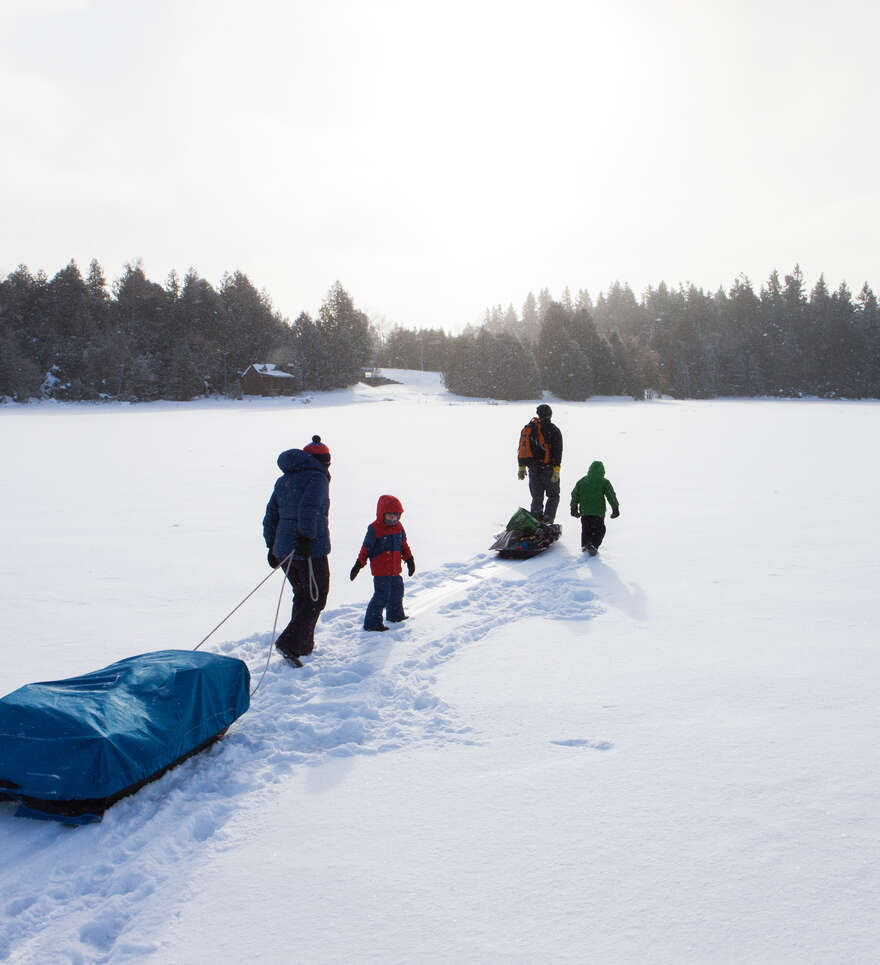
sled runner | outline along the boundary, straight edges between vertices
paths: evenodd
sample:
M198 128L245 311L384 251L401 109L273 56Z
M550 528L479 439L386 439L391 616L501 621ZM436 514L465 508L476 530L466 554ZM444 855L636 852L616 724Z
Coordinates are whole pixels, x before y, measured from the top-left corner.
M248 709L250 677L247 666L239 659L196 651L166 650L135 656L80 677L26 685L0 699L0 799L15 800L22 805L17 813L81 824L100 820L107 808L206 747L223 735L231 723Z
M496 551L501 558L528 558L544 551L561 536L561 525L540 521L523 508L518 508L508 523L505 530L497 535L490 549Z

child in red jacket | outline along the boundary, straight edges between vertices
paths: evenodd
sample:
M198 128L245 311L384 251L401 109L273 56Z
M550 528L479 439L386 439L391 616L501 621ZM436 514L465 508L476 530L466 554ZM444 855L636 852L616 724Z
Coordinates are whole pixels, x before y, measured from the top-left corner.
M400 622L408 618L403 610L404 583L401 575L401 560L405 561L410 577L415 573L414 557L406 539L406 534L400 520L403 510L400 500L390 495L382 495L378 499L376 520L369 525L358 557L350 573L350 580L354 580L369 558L374 584L374 593L368 605L364 621L364 631L384 631L389 628L383 624L383 611L387 611L387 621Z

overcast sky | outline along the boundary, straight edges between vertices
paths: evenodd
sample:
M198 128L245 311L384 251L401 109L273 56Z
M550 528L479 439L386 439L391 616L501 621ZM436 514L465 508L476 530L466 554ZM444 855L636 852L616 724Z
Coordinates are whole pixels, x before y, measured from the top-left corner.
M52 275L74 257L83 271L97 257L111 281L136 257L152 281L192 267L216 286L224 270L243 270L288 318L315 309L337 278L365 311L393 323L458 329L494 304L521 306L528 291L587 288L594 297L618 279L639 293L660 281L726 289L743 272L759 287L774 267L785 273L799 261L811 286L823 271L829 284L880 287L880 188L878 184L880 7L873 2L796 3L785 0L580 0L573 2L366 0L0 0L0 202L0 277L23 263Z

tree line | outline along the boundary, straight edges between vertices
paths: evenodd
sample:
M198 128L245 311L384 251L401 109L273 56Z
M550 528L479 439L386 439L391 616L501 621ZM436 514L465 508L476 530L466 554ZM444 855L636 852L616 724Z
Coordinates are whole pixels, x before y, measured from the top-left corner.
M453 337L441 329L396 329L381 337L339 282L328 293L315 319L302 312L291 325L241 272L225 273L217 290L191 269L182 280L173 271L163 286L149 280L139 263L126 265L120 278L109 287L99 263L92 261L85 279L73 260L52 278L21 266L0 283L0 398L186 400L212 393L240 396L239 377L253 362L273 362L294 376L296 390L329 389L355 384L367 365L441 371L449 391L468 396L507 399L538 398L543 389L569 401L624 393L640 399L653 391L678 397L767 396L880 397L880 315L877 300L867 283L855 298L844 283L830 292L823 277L808 291L799 266L781 278L775 270L757 293L748 279L740 276L729 290L709 294L693 286L651 286L638 300L628 285L615 284L594 302L585 290L553 299L547 289L527 296L519 314L512 306L487 310L482 324Z
M822 274L809 291L799 265L786 275L773 272L757 293L748 278L740 276L729 290L710 294L692 285L672 289L663 282L637 299L629 286L616 283L594 303L585 289L573 297L567 288L558 301L544 288L537 297L529 293L519 315L512 306L487 309L482 330L468 332L451 349L446 374L450 389L467 394L490 395L503 357L520 350L517 374L510 383L517 388L522 375L565 399L582 399L594 394L630 394L640 399L652 391L678 397L751 396L880 398L880 312L877 299L867 282L855 297L845 282L831 292ZM496 365L487 361L481 369L472 362L475 355L499 360ZM508 341L513 336L520 349Z
M247 366L255 362L276 362L297 378L297 388L329 389L351 384L361 377L362 360L372 352L369 322L338 282L329 292L316 319L303 312L291 326L274 309L266 292L258 292L243 272L225 273L218 290L191 269L182 280L172 271L163 287L147 278L140 264L128 264L110 291L100 265L93 259L85 279L73 260L52 278L21 266L0 283L0 396L19 401L37 397L71 400L115 399L137 401L161 399L186 400L211 393L240 394L239 377Z

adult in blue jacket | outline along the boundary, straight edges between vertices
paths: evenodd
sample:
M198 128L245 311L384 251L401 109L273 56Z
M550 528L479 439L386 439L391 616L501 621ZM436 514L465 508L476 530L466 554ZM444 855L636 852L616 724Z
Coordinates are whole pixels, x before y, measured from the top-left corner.
M297 666L301 666L300 657L312 653L314 646L314 631L320 613L326 604L329 587L329 479L330 451L318 436L313 436L311 443L303 448L286 450L278 456L277 463L283 474L276 482L263 519L263 532L268 551L268 563L274 567L282 565L293 588L293 603L291 619L276 641L276 647Z

